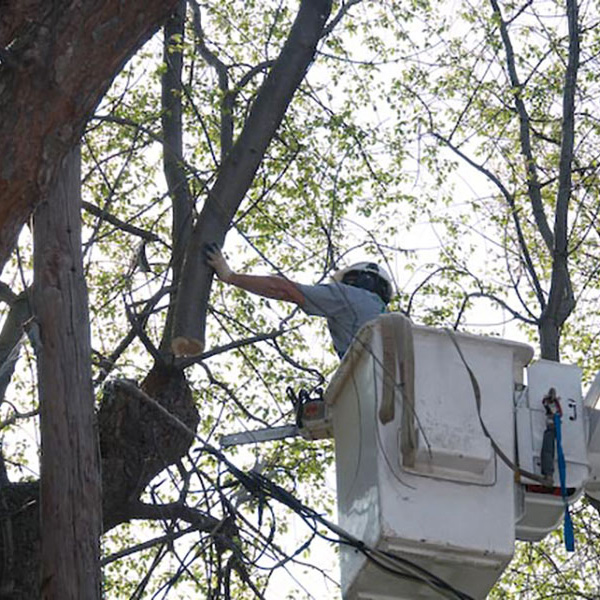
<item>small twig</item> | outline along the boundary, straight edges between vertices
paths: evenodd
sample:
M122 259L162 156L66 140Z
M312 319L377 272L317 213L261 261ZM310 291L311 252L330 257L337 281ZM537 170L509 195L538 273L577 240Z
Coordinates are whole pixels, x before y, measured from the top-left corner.
M353 6L363 1L361 0L348 0L347 2L343 3L337 13L330 21L323 31L323 38L329 35L349 10Z
M115 561L126 557L132 554L146 550L164 542L173 541L193 532L198 528L192 526L191 527L154 538L114 553L104 558L100 562L100 566L103 567Z
M200 363L205 360L213 356L218 355L231 350L240 348L263 341L272 340L286 333L286 330L278 329L273 331L234 341L214 348L196 357L188 357L181 359L176 362L177 366L182 368L186 368L194 364Z
M215 385L222 389L238 408L247 418L258 422L266 427L270 425L268 422L249 411L237 397L227 384L217 379L207 365L201 363L202 368L204 369L211 384Z
M134 313L125 301L125 309L128 320L133 330L144 346L158 364L164 364L164 358L156 346L154 345L145 331L143 325L140 321L137 314Z
M13 406L13 412L11 416L7 419L3 421L0 421L0 430L1 430L15 423L17 420L29 418L39 415L39 408L28 412L22 413L16 411ZM3 402L7 403L6 400Z
M161 241L159 236L152 232L144 230L133 225L118 218L107 211L98 207L87 201L83 201L82 206L86 211L104 221L113 225L119 229L148 241Z

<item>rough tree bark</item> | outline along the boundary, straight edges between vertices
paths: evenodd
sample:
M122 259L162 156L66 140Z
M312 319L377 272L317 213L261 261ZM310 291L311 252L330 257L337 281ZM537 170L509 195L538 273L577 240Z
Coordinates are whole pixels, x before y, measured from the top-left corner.
M251 184L268 146L281 122L291 100L315 54L316 48L331 10L331 0L302 0L300 8L288 37L279 55L257 95L241 133L219 169L219 173L199 216L186 251L176 304L172 348L175 355L197 355L203 352L206 313L213 271L202 261L202 245L208 242L216 242L221 245L233 218Z
M129 57L145 42L172 11L178 0L25 0L0 0L0 269L5 263L15 244L19 231L38 202L46 200L61 160L80 138L85 123L114 78Z
M73 600L101 598L99 565L101 525L101 487L98 440L94 414L94 398L91 369L91 348L87 293L81 247L80 153L77 147L65 157L52 193L37 209L34 218L34 319L39 330L38 379L40 407L41 455L41 570L42 598Z

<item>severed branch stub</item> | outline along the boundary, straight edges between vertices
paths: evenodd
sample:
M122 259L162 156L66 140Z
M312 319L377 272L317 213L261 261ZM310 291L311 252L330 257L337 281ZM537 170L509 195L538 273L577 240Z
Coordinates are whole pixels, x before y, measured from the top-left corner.
M201 355L204 350L204 342L198 339L191 337L177 336L171 340L171 348L175 356L180 357L193 357Z

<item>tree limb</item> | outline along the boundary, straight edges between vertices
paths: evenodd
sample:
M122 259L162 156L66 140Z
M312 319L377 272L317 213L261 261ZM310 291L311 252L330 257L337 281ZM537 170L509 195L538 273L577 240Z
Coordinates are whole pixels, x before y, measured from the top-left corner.
M559 343L561 327L572 311L575 305L575 301L568 269L568 212L572 189L572 172L575 126L575 99L579 58L578 6L576 0L567 0L567 15L569 34L569 50L563 90L563 106L561 147L559 167L559 186L556 201L554 230L555 242L552 254L552 273L548 303L542 314L540 328L541 356L546 359L559 360Z
M108 212L87 201L82 201L82 208L89 213L127 233L131 234L151 242L160 241L160 237L156 234L152 232L144 230L122 220Z
M521 149L525 162L525 167L527 174L527 187L535 221L548 250L552 253L554 246L554 235L549 226L543 204L540 184L537 173L537 168L531 144L529 115L521 96L522 92L522 85L517 74L514 51L508 31L507 24L504 20L497 0L490 0L494 14L497 20L506 55L506 62L512 89L513 98L519 119Z
M161 94L162 108L161 121L163 133L163 169L172 204L172 248L171 265L173 282L177 282L181 275L185 250L192 232L194 203L188 183L183 154L183 111L182 104L183 86L182 82L183 56L181 48L172 42L177 39L182 45L185 28L185 18L186 0L179 0L177 8L164 27L163 58L166 68L161 79ZM171 295L163 334L160 344L160 349L167 349L171 338L171 330L178 288L175 286Z
M323 31L322 37L328 36L339 23L346 14L353 6L359 4L364 0L348 0L343 2L335 16L330 20L326 27Z
M511 314L513 318L527 324L536 326L539 321L525 317L515 310L510 307L505 301L491 293L483 292L472 292L465 295L455 323L455 329L457 328L468 303L472 298L486 298L497 304Z
M230 342L230 343L215 347L208 351L197 357L191 357L177 360L176 364L182 368L186 368L192 365L203 361L211 357L236 349L250 345L253 345L262 341L273 340L285 333L285 330L281 329L277 329L264 333Z
M103 567L115 561L145 550L166 542L171 542L197 530L196 526L187 528L170 532L162 536L156 537L146 541L116 552L102 559L100 563L102 567Z
M181 520L193 525L195 530L208 532L214 535L223 525L225 519L217 519L196 509L179 502L164 504L154 504L139 502L134 502L128 509L129 518L143 520Z
M240 135L221 167L194 229L186 255L177 302L172 347L176 355L197 355L203 352L207 308L213 272L202 260L202 245L208 242L216 242L221 246L232 219L252 182L266 150L274 135L297 88L300 84L315 53L316 47L331 9L331 0L303 0L289 35L274 65L259 91Z
M200 8L196 0L191 0L193 12L193 23L196 40L196 48L199 53L209 65L215 69L219 84L219 88L222 94L220 104L220 154L222 163L233 146L233 134L234 130L233 113L233 96L229 88L229 79L228 68L226 64L220 60L218 56L206 46L204 32L201 23Z
M439 134L434 132L433 135L445 144L458 156L474 168L486 176L499 190L508 204L515 228L520 249L528 272L529 272L538 302L543 309L546 304L546 299L536 272L534 264L521 225L519 211L516 205L514 197L495 174L485 167L477 163L465 154L458 148L448 140Z

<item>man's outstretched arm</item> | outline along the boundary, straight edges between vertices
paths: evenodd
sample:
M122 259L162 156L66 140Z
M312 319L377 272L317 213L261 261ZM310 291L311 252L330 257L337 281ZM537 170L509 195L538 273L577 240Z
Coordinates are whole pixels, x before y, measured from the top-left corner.
M215 244L205 248L206 259L208 264L213 267L218 277L222 281L247 291L265 297L290 302L303 306L305 299L303 294L294 282L279 276L269 275L251 275L233 272L219 249Z

